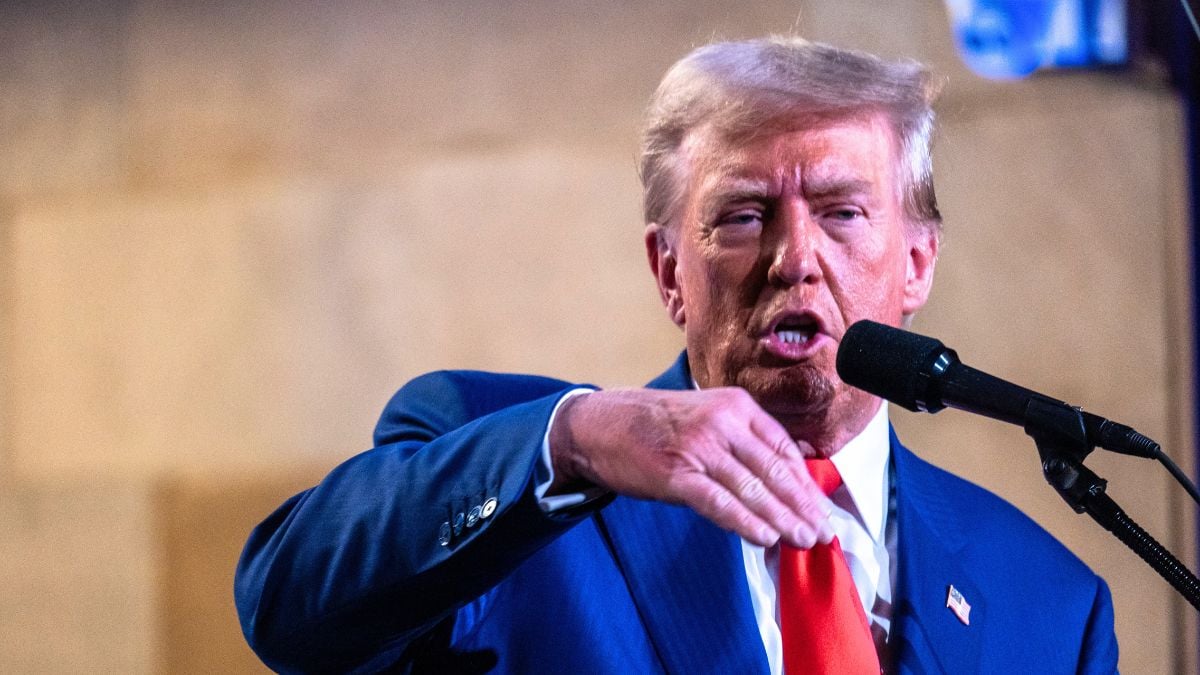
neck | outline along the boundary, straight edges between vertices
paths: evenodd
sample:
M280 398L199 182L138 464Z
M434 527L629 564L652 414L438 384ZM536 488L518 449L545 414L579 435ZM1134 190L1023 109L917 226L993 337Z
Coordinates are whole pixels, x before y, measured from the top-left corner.
M774 415L796 441L806 443L812 447L818 457L828 458L833 456L851 440L861 434L878 411L882 402L878 397L870 397L870 401L861 406L854 406L850 414L835 416L831 409L827 408L817 415Z

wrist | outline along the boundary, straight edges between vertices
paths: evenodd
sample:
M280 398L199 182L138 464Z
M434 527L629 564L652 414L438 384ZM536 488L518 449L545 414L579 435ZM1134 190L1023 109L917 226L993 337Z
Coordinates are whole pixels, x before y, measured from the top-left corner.
M579 450L576 441L575 425L579 419L580 405L590 395L584 394L571 397L564 401L557 412L548 437L551 465L553 470L554 478L545 495L551 496L571 492L576 492L594 485L581 475Z

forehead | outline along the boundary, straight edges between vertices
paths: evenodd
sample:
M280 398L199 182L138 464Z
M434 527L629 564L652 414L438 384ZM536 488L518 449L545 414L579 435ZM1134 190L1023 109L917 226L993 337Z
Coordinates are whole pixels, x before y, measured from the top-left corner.
M864 184L881 193L894 191L897 149L895 137L890 124L881 113L829 120L799 119L771 130L740 138L720 134L709 128L698 128L684 139L682 155L689 201L732 183L753 183L777 189L792 185L799 189L835 182Z

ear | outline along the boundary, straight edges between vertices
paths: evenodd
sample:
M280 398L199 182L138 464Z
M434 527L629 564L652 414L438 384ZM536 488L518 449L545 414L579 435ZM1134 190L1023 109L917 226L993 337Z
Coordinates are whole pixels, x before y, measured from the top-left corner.
M912 226L907 236L908 252L906 279L904 292L903 313L906 317L913 315L925 305L930 293L938 254L939 240L938 232L932 227L918 225Z
M658 287L661 299L672 321L681 328L685 322L684 306L678 278L676 274L677 266L677 259L672 249L669 234L665 228L657 223L649 223L645 229L644 240L648 261Z

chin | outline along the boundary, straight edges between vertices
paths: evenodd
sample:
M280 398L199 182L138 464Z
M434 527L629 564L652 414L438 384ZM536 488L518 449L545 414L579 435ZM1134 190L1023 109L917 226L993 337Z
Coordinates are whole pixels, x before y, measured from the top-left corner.
M824 420L835 397L836 386L829 376L817 368L802 363L785 369L772 369L750 368L741 371L734 381L748 391L764 410L781 420L818 422Z

